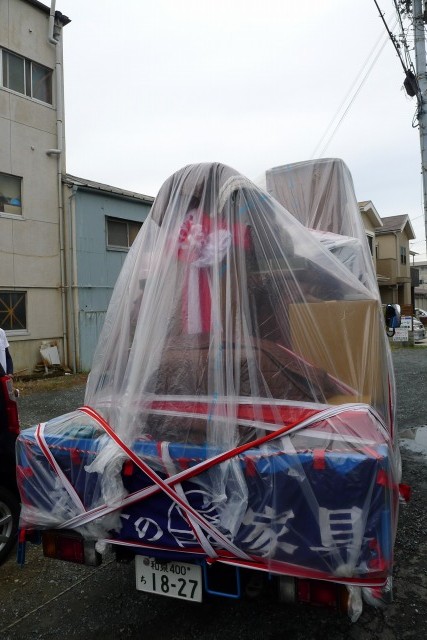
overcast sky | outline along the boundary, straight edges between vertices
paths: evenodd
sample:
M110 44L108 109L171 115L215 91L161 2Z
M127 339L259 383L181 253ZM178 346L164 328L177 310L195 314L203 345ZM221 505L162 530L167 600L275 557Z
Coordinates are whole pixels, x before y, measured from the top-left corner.
M420 253L418 259L426 259L419 131L412 127L416 104L403 90L403 69L372 0L121 0L57 0L55 7L73 21L64 28L65 117L68 173L154 196L166 178L187 163L221 161L253 179L273 166L320 157L342 157L352 174L358 200L372 200L381 217L408 213L417 237L411 248ZM393 0L377 0L391 28L397 22Z

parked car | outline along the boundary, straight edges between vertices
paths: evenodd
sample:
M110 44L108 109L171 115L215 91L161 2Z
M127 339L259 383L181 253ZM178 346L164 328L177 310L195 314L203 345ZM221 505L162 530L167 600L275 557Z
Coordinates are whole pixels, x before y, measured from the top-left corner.
M20 501L16 478L15 443L20 430L16 398L11 376L5 374L0 364L0 564L5 560L13 548L16 540L18 528L20 508Z
M423 309L417 308L415 308L415 314L418 320L420 320L425 327L427 324L427 311Z
M417 342L422 341L425 337L425 329L424 325L421 320L415 317L413 317L413 323L414 341Z
M425 337L425 328L421 321L417 317L413 316L403 316L401 322L401 327L406 328L411 331L413 331L414 341L418 342L422 341Z

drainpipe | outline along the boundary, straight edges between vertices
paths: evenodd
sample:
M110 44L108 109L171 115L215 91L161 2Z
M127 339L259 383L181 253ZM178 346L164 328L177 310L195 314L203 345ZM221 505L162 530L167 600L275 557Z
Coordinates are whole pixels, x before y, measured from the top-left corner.
M68 243L67 254L69 267L68 272L68 281L71 285L68 289L68 317L71 323L69 342L74 342L71 346L72 371L76 374L78 366L80 366L80 353L79 346L80 342L78 316L79 313L77 259L76 252L76 230L75 207L75 199L77 191L77 187L73 184L67 203L68 231Z
M65 270L64 247L64 213L62 183L62 168L64 163L63 156L64 147L63 140L63 87L62 64L62 42L61 38L62 30L59 26L56 30L55 27L55 10L56 0L52 0L50 10L48 32L48 42L55 46L55 70L56 92L56 124L57 148L47 150L47 155L52 156L56 156L57 164L57 179L59 226L60 260L60 284L62 308L62 333L64 357L64 365L68 367L68 343L66 317L66 285Z
M398 236L397 232L394 231L393 233L395 237L395 242L396 264L396 278L400 277L400 249L398 241ZM399 290L399 286L396 282L395 288L397 296L396 303L399 303L399 294L398 296Z

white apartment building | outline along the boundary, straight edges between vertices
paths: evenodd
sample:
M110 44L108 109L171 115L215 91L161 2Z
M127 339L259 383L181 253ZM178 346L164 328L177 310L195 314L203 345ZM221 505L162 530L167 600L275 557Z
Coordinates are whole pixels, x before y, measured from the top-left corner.
M15 371L29 370L40 360L40 345L43 340L55 340L62 358L66 352L67 332L65 315L63 218L61 210L63 205L61 177L65 170L64 120L62 66L62 29L70 21L67 17L36 0L1 0L0 5L0 326L6 330L15 365Z

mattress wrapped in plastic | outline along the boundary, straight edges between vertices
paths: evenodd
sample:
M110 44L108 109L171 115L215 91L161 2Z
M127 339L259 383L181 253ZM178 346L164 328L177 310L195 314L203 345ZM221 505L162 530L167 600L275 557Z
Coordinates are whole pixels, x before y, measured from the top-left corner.
M114 290L88 381L84 407L21 433L18 444L18 469L23 506L20 524L26 528L74 528L93 539L115 541L156 555L209 558L291 575L326 579L382 589L390 577L397 515L399 457L394 441L394 383L379 296L348 170L340 161L330 161L341 168L327 184L313 177L295 193L300 209L289 213L276 198L227 166L216 163L187 166L170 177L161 188L148 217L131 248ZM315 201L316 234L304 216ZM298 177L291 167L285 175ZM328 233L329 243L318 236Z

